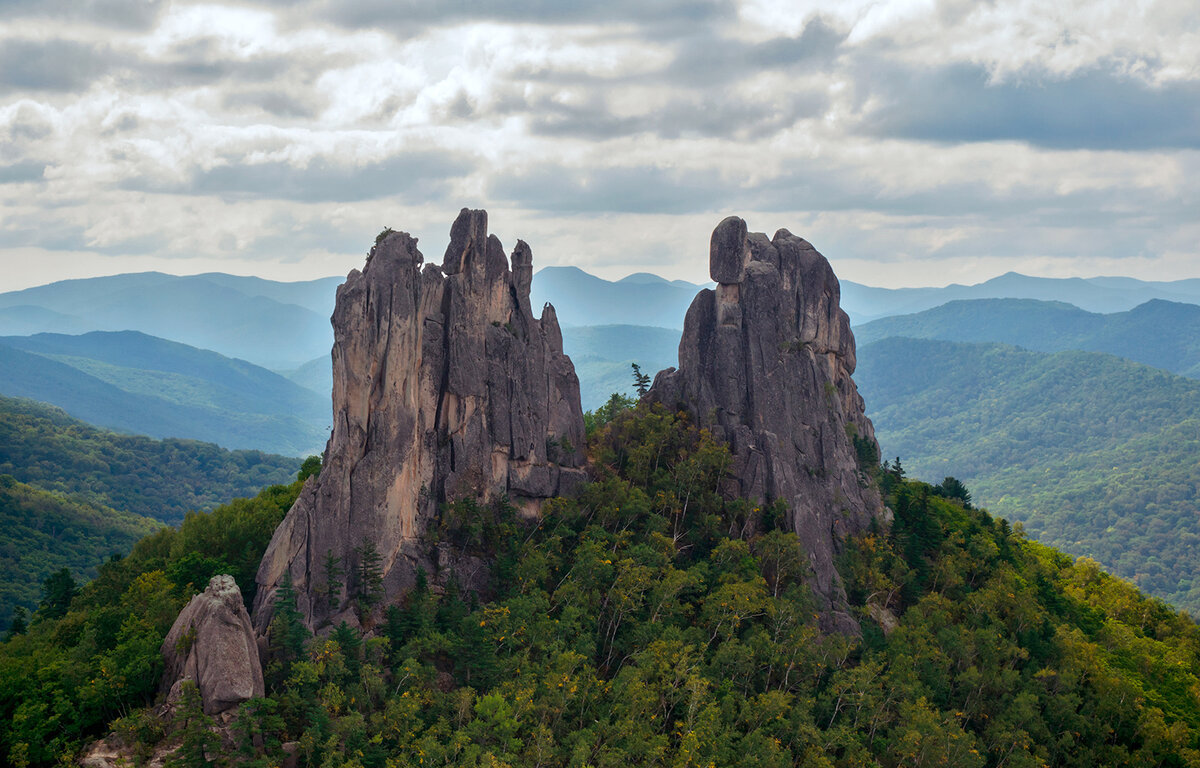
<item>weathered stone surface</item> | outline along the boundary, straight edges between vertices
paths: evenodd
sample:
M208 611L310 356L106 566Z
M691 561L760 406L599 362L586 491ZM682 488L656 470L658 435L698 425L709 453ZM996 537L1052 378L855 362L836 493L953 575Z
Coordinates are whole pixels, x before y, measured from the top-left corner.
M822 610L822 626L830 631L857 632L857 624L847 611L843 585L833 563L843 536L865 530L885 512L878 492L859 468L853 436L877 448L873 429L851 376L856 365L854 341L847 315L839 308L840 286L828 262L808 242L782 229L771 239L760 233L747 234L745 222L731 217L714 230L710 252L710 273L718 288L699 292L688 311L679 351L680 367L659 373L647 397L691 412L698 423L729 442L736 461L727 494L769 501L783 499L789 507L791 526L805 544L811 567L811 585Z
M232 576L219 575L212 578L206 590L192 598L180 613L163 643L161 650L165 663L162 691L177 690L183 679L192 679L198 687L206 714L213 715L223 712L251 698L264 696L264 684L254 632L239 589Z
M554 310L548 304L536 319L529 304L533 259L528 244L517 242L510 264L497 237L487 235L487 212L464 209L453 224L442 267L426 264L414 238L400 231L382 234L361 272L353 270L338 291L333 319L333 427L320 476L310 480L276 532L260 564L254 622L260 634L269 625L276 588L289 572L300 612L310 628L355 617L345 604L346 589L334 607L323 594L326 553L343 560L352 574L363 542L371 541L381 555L386 599L391 600L413 586L419 569L424 569L435 586L451 572L463 587L476 587L487 573L487 563L431 544L426 532L437 523L441 503L464 497L490 499L505 494L526 514L536 514L541 500L576 485L582 476L584 432L577 376L565 354Z

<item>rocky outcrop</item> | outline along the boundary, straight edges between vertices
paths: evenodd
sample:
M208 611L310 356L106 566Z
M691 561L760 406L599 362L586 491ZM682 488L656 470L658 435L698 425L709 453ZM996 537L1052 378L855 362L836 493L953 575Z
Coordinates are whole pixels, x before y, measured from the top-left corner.
M584 432L578 382L571 362L562 352L562 339L553 308L547 304L538 319L532 313L529 296L533 272L530 247L520 240L508 259L498 238L487 234L487 212L464 209L453 224L442 267L427 263L410 234L388 230L380 235L362 271L353 270L338 291L333 320L333 426L320 475L309 481L273 537L260 566L254 621L260 634L267 629L277 588L289 573L300 613L311 630L333 621L355 621L344 587L331 601L325 594L325 560L331 554L351 575L344 580L352 591L360 552L369 543L378 551L386 601L410 589L422 568L435 584L450 572L466 588L481 584L487 562L429 541L443 503L465 497L486 500L505 495L526 514L536 514L541 500L577 486L582 480Z
M811 566L811 585L821 609L824 629L855 633L858 625L847 611L844 589L833 562L843 536L865 530L885 512L877 490L860 469L855 442L878 453L873 429L851 376L855 367L855 347L847 315L839 308L840 286L827 260L804 240L782 229L771 239L760 233L748 233L745 221L731 216L715 228L710 245L710 273L717 289L700 291L688 311L679 351L680 368L659 372L647 397L689 411L699 424L730 443L735 463L726 492L731 496L787 503L791 527L803 541Z
M191 679L198 687L206 714L213 715L224 712L249 699L264 696L264 683L255 636L240 590L231 575L213 576L205 591L193 597L180 613L160 648L166 665L161 688L169 692L168 701L174 699L183 680Z

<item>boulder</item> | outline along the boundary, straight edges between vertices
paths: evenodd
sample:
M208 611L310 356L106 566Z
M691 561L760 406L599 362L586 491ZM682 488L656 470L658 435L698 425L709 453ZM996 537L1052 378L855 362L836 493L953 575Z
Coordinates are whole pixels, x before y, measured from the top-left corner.
M165 668L162 683L162 691L175 693L186 678L194 681L198 687L206 714L215 715L231 709L247 699L264 696L264 683L254 631L239 588L231 575L213 576L205 591L192 598L178 616L161 647Z
M858 449L877 456L874 430L851 376L856 365L854 340L847 316L840 308L840 286L827 260L806 241L782 229L769 239L762 233L748 233L745 221L732 217L721 222L712 235L709 270L717 289L700 291L688 311L679 350L680 367L658 373L647 398L690 412L698 424L729 443L735 461L732 477L724 491L730 496L787 503L790 527L803 542L810 564L810 583L821 610L821 624L826 630L855 633L859 627L848 611L843 585L834 563L844 536L864 531L886 515L879 493L859 464Z

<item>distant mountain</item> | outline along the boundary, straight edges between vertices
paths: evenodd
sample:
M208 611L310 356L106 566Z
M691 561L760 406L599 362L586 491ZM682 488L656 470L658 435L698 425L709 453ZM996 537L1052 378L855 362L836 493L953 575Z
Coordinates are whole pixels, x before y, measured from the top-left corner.
M293 370L280 372L284 377L318 395L328 403L332 390L332 362L329 354L324 354ZM330 409L326 407L326 413Z
M1066 303L1011 299L982 299L953 302L920 313L885 318L858 326L853 330L860 345L893 336L975 342L1002 342L1040 351L1053 352L1073 349L1108 353L1193 378L1200 378L1200 305L1153 300L1128 311L1109 314L1090 313Z
M175 276L151 272L58 282L0 295L0 335L26 335L38 332L77 333L96 330L136 330L249 361L271 369L292 369L330 350L333 336L328 322L340 278L288 283L216 273L192 276Z
M41 598L42 583L49 575L66 567L77 581L94 577L98 565L112 555L127 553L136 541L163 525L152 519L95 505L41 490L0 473L0 632L8 627L15 607L23 607L32 612Z
M0 394L30 398L57 405L75 417L102 427L157 437L189 438L216 443L230 449L254 449L297 456L319 453L325 441L330 409L328 400L272 372L243 361L136 332L95 332L77 336L50 334L0 338Z
M1195 528L1200 502L1200 382L1104 354L1075 351L1047 354L1003 345L891 338L859 347L856 379L886 457L900 456L909 475L936 482L951 475L966 483L978 503L1011 520L1021 521L1032 535L1073 555L1088 555L1148 592L1200 616L1200 535Z
M616 282L604 280L575 267L546 267L536 274L532 285L531 300L536 315L545 302L553 303L561 326L630 325L682 329L687 308L701 286L679 281L671 281L646 273L638 273Z
M841 281L842 307L857 325L883 317L916 313L957 300L995 298L1018 298L1065 302L1091 312L1108 313L1126 311L1153 299L1192 304L1200 304L1200 280L1194 279L1166 282L1153 282L1124 277L1072 278L1061 279L1032 277L1010 272L979 284L966 286L957 284L941 287L889 289L863 285L845 280Z
M636 363L650 376L665 368L676 365L681 331L676 329L626 325L601 326L567 327L563 329L564 352L571 357L581 384L581 397L584 410L593 410L608 400L612 393L633 394L632 363Z
M236 497L250 496L263 486L292 481L302 461L298 459L250 451L227 451L215 445L191 440L160 440L105 431L76 420L57 408L25 399L0 397L0 475L10 475L18 481L98 507L107 507L177 524L188 510L207 510Z

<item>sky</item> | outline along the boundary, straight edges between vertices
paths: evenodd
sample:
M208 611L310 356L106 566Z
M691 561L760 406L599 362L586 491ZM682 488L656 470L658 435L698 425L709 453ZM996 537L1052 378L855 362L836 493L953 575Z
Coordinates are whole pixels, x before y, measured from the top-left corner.
M272 0L204 3L162 0L0 0L0 292L67 278L150 270L181 274L220 271L293 281L340 274L360 266L376 234L386 226L415 234L428 261L439 263L459 208L487 208L491 228L510 250L519 236L532 246L535 266L574 265L611 280L639 270L700 283L707 279L708 236L723 216L740 214L754 231L789 230L813 242L843 279L890 287L978 282L1010 270L1049 277L1119 275L1161 280L1200 276L1200 5L1194 1L977 0L610 0L601 3L554 0Z

